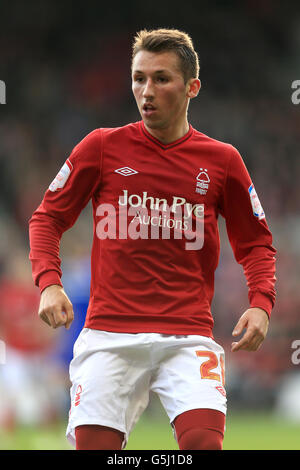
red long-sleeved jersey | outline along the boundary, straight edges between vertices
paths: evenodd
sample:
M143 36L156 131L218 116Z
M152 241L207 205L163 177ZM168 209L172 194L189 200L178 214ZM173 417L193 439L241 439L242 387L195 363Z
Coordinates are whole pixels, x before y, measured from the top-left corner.
M275 299L275 251L263 211L248 172L238 151L231 145L212 139L190 126L187 135L166 146L148 133L142 121L117 128L99 128L90 133L76 146L45 194L42 202L33 215L29 223L30 251L34 281L41 291L51 284L61 284L61 265L59 250L61 235L73 225L83 209L92 198L94 225L94 235L91 259L91 293L85 324L89 328L120 332L156 332L170 334L196 334L212 336L213 322L211 304L214 292L214 275L219 259L219 237L217 220L220 213L225 218L228 235L236 259L243 267L248 286L250 306L262 308L270 315Z

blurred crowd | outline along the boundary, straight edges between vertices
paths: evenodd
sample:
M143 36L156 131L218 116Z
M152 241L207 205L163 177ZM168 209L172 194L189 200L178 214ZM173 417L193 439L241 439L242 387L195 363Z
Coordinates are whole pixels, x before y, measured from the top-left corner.
M271 1L246 1L238 8L231 2L219 2L217 7L203 8L194 16L183 11L180 19L162 5L157 20L149 6L133 2L122 6L117 19L109 9L91 1L91 9L73 11L72 21L68 12L70 2L64 1L56 11L56 2L38 2L20 3L20 8L14 10L12 5L3 6L3 27L0 32L1 80L5 81L7 90L6 105L0 105L0 335L6 344L6 365L0 365L0 389L6 389L7 403L1 405L0 418L8 427L18 420L24 422L42 419L50 420L65 413L68 406L68 384L67 367L72 354L72 345L83 324L89 293L89 260L92 235L92 222L90 205L83 211L76 224L63 238L61 248L64 286L74 305L76 318L70 331L52 331L39 320L37 314L39 296L37 288L33 286L28 258L28 220L40 202L46 189L75 145L89 132L97 127L120 126L140 119L131 93L130 74L130 52L132 37L137 29L161 26L180 28L190 33L200 58L202 88L197 99L191 102L189 120L195 128L217 139L231 143L240 151L248 168L265 211L277 251L277 298L267 339L258 352L230 354L231 332L240 315L247 307L247 288L241 268L234 260L222 219L220 225L222 253L216 275L216 291L213 306L216 340L224 344L227 355L227 379L230 406L277 408L281 391L290 377L300 373L299 365L292 364L292 342L300 337L298 314L300 309L300 239L299 194L300 107L291 102L292 81L300 78L300 8L284 13Z

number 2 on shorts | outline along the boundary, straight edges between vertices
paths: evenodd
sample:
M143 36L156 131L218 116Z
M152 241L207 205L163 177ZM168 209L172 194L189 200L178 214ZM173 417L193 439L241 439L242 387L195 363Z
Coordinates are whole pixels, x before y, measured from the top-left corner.
M218 367L219 363L217 355L211 351L206 351L200 350L202 351L196 351L196 355L199 357L205 357L209 359L203 362L200 367L200 374L202 379L208 379L221 381L224 387L225 384L225 372L224 359L222 355L220 357L221 375L215 372L212 372L212 369L216 369Z

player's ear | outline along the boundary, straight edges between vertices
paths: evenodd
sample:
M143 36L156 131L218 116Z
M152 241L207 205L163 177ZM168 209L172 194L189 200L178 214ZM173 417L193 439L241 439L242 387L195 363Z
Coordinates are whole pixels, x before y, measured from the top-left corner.
M192 78L188 81L187 86L187 97L190 98L195 98L198 94L201 88L201 82L200 80L195 78Z

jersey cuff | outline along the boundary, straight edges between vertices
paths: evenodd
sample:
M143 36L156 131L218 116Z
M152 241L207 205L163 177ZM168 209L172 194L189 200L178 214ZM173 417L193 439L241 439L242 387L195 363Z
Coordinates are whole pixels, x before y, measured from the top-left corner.
M269 297L265 294L257 291L252 295L250 303L250 307L253 308L260 308L264 310L267 314L269 318L270 318L273 306L273 303Z
M41 275L38 282L38 286L40 290L40 294L47 287L51 285L58 285L62 287L63 287L61 280L57 272L53 270L45 272Z

